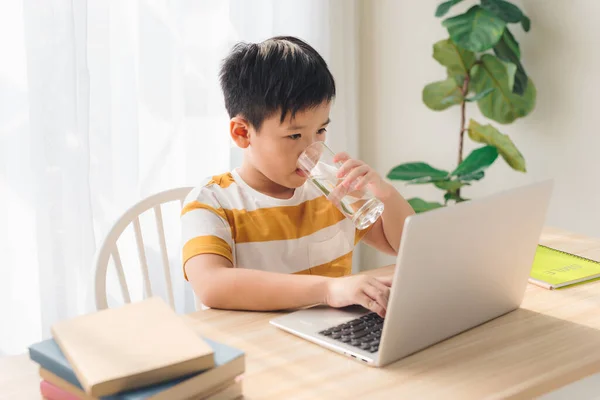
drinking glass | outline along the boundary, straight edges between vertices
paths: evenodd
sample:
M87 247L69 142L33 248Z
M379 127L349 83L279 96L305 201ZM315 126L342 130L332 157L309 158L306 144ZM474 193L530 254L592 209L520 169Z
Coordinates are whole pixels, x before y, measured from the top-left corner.
M308 180L322 192L345 216L351 220L357 229L365 229L377 221L384 209L384 204L378 199L373 194L366 186L359 190L354 189L354 184L349 187L342 185L344 177L338 178L337 173L342 164L341 162L334 162L335 153L322 141L318 141L307 147L300 156L297 163L298 169L307 176Z

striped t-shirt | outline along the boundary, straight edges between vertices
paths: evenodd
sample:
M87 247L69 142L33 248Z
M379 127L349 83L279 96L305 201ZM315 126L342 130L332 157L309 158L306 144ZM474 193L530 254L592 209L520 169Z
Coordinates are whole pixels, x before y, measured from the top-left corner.
M355 244L366 234L367 230L359 231L355 229L353 223L347 218L320 192L307 181L302 187L296 189L292 197L288 199L277 199L261 193L248 186L235 170L230 173L214 176L190 192L186 199L181 213L183 266L192 257L202 254L218 254L230 260L234 267L284 273L313 274L336 277L350 274L352 269L352 255Z

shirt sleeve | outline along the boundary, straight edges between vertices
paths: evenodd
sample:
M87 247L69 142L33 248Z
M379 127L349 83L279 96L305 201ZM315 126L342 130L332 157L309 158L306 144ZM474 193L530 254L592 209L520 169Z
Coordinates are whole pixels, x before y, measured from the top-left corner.
M182 267L185 279L188 280L185 270L185 265L192 257L203 254L214 254L219 255L234 263L233 251L234 245L231 228L225 212L209 188L203 187L192 191L186 200L181 212Z
M371 229L374 225L375 224L371 224L370 226L366 228L361 230L357 229L355 229L355 245L357 245Z

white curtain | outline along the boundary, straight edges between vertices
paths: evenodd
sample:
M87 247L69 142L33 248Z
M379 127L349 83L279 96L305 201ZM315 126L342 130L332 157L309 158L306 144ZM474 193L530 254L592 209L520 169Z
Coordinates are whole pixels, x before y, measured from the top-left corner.
M218 79L219 63L236 41L259 41L278 34L299 36L315 46L327 60L338 83L338 97L332 114L331 145L337 149L357 153L357 38L355 1L337 0L202 1L130 0L13 0L0 4L0 354L22 353L30 343L49 337L53 322L94 310L93 260L100 242L120 214L139 199L167 188L194 185L202 178L238 166L242 155L231 145ZM168 240L178 311L191 312L195 304L179 271L178 237ZM133 267L130 272L132 297L141 297L141 282ZM177 235L177 209L173 209L173 222L167 225L167 234ZM136 264L134 251L124 255L124 263ZM119 295L109 276L109 299ZM152 255L153 238L146 243Z

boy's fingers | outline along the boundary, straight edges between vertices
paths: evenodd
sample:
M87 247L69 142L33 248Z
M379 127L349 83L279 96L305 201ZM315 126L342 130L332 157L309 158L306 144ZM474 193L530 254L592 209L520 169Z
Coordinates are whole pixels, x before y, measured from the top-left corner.
M389 287L391 287L392 286L393 276L383 276L379 277L375 277L376 280L380 282Z
M361 189L372 180L373 180L375 173L374 171L369 172L359 179L355 185L355 190L359 190Z
M345 161L341 167L339 169L337 173L337 177L340 178L344 177L347 174L356 167L362 164L361 162L357 160L350 159L346 161Z
M377 301L378 305L382 307L383 309L387 309L388 299L388 297L385 290L383 290L373 285L368 285L365 289L365 293L372 299Z
M343 182L347 187L349 187L351 183L360 177L368 173L370 169L370 167L366 165L362 165L355 168L349 173L346 176Z
M374 312L381 316L382 318L385 317L385 309L379 305L377 301L362 293L359 300L356 304L359 304L373 312Z
M338 162L342 162L342 163L352 158L345 152L340 152L335 155L333 159L333 162L338 163Z
M389 299L390 291L390 286L389 286L382 282L376 279L374 279L372 283L372 284L377 290L381 291L386 299L386 304Z

